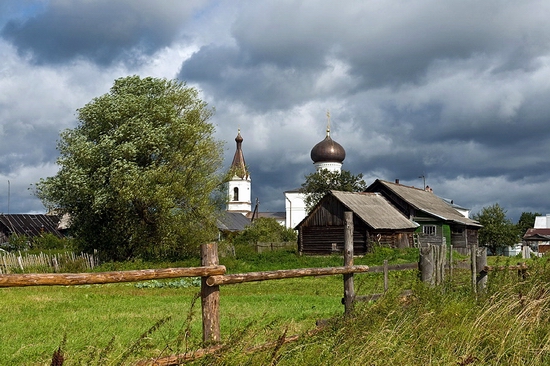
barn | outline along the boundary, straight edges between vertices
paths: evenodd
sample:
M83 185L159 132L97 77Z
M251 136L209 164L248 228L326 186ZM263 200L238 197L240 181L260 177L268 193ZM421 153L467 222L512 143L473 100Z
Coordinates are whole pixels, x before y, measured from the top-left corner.
M413 240L413 234L418 225L404 216L379 193L365 193L334 191L329 191L302 221L297 226L298 234L298 249L301 254L320 255L342 253L344 249L344 212L349 211L353 212L354 234L353 232L354 253L359 256L371 250L373 245L384 245L394 247L405 247L412 246Z

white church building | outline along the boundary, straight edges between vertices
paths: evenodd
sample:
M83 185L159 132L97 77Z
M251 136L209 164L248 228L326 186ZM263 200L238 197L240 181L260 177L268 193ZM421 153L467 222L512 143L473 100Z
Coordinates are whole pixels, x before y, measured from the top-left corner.
M285 213L268 213L257 212L257 205L254 211L252 210L251 193L251 181L250 174L247 169L242 148L243 139L239 130L236 139L236 149L230 169L230 173L231 177L228 183L228 195L227 212L238 212L252 219L255 217L272 217L287 228L295 228L307 215L306 208L304 200L305 196L301 193L299 188L292 190L284 191L285 201ZM317 172L324 169L334 172L341 172L342 167L346 154L344 148L330 137L330 117L327 113L328 120L325 139L316 144L312 149L310 155Z

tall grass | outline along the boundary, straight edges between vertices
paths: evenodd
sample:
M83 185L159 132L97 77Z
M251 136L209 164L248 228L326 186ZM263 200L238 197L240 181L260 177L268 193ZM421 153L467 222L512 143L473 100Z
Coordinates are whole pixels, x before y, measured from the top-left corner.
M430 288L419 282L414 286L414 295L404 298L399 297L397 291L391 292L377 302L358 304L352 317L334 317L325 328L314 334L303 334L299 341L260 352L242 353L248 345L241 346L196 363L203 365L275 364L284 365L546 365L550 364L550 275L546 261L539 261L532 264L528 278L524 280L514 272L491 273L490 286L485 293L474 296L468 287L458 284ZM279 329L271 335L275 340L283 334L284 329Z

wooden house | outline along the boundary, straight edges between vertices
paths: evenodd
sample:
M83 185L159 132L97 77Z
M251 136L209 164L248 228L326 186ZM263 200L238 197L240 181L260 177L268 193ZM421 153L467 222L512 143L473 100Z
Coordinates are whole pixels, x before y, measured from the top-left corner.
M23 235L29 237L34 237L49 233L61 238L63 237L62 229L60 226L60 217L56 215L34 214L0 214L0 243L8 242L11 235Z
M407 247L413 244L413 233L418 225L405 217L388 202L382 195L375 193L358 193L335 191L331 191L323 197L320 201L311 211L309 215L300 222L296 228L299 232L298 239L298 249L300 253L318 255L344 252L344 212L349 211L353 212L354 233L353 231L354 254L360 255L370 251L375 243L395 247Z
M534 247L538 253L545 254L550 252L550 228L529 228L523 237L523 240L526 244Z
M366 189L367 192L377 192L382 195L405 216L419 225L415 233L420 243L450 244L460 252L466 254L470 244L478 244L478 231L482 226L476 221L464 216L447 202L433 193L430 189L421 189L403 185L382 180L377 180Z

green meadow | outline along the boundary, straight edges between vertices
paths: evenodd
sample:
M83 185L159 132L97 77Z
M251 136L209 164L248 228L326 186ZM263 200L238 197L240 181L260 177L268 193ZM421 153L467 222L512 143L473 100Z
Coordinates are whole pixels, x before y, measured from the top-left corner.
M415 271L390 272L390 291L377 302L357 303L353 316L344 317L341 301L343 290L342 275L268 281L222 286L220 303L222 351L193 361L200 365L364 365L544 365L550 361L550 292L547 284L550 274L545 258L531 263L527 278L518 277L516 272L504 271L490 273L488 290L476 295L471 291L467 272L459 272L442 286L432 288L419 283ZM201 314L198 278L107 285L11 288L0 289L0 365L50 365L54 351L60 347L66 365L131 365L139 361L192 351L202 347ZM221 258L231 273L289 268L341 266L342 257L299 257L291 251L249 255L245 258ZM380 265L385 256L392 263L412 262L417 254L414 250L404 251L379 250L372 254L355 260L356 264ZM383 292L382 274L355 275L355 287L358 295ZM98 271L121 269L193 265L184 263L137 263L105 263ZM402 289L413 289L413 295L403 298L398 295ZM299 335L297 341L284 344L283 338ZM265 348L253 348L268 342L276 342ZM315 325L321 319L323 326Z

